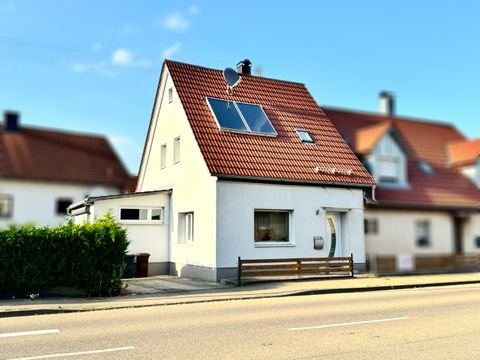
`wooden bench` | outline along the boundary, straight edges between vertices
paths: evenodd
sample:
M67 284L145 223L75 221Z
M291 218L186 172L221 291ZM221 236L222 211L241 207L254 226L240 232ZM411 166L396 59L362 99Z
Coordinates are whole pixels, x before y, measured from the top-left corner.
M242 259L238 256L237 286L243 285L243 278L250 277L280 276L297 275L336 275L354 277L353 266L353 254L348 257L328 257L306 258L261 259Z

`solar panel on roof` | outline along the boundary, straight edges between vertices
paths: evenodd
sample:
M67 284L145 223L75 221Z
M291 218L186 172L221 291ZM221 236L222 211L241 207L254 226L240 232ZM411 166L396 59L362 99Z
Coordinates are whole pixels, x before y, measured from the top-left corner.
M247 123L249 127L252 132L256 132L277 135L274 129L262 108L258 105L243 103L237 103L237 105L240 111Z
M218 99L211 98L207 98L213 113L219 125L223 129L237 130L244 131L248 131L245 124L233 103Z
M206 98L209 104L212 112L220 127L223 130L237 131L272 136L276 136L277 134L261 106L255 104L251 104L227 101L213 98Z

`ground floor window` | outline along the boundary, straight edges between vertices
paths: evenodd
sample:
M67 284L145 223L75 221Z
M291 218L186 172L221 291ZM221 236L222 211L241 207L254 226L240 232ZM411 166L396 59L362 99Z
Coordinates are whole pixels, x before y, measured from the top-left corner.
M364 219L364 233L373 235L378 234L378 220L374 218L367 218L369 219Z
M192 243L194 240L194 212L187 212L185 213L180 213L178 220L178 242L181 244Z
M164 219L164 208L162 207L129 207L120 208L120 221L129 223L142 222L163 223Z
M418 247L426 247L430 246L431 242L430 235L430 222L428 221L417 221L416 224L416 243Z
M290 211L262 210L255 210L254 215L254 238L256 243L274 242L279 243L286 243L290 242L289 229L290 231Z
M8 218L12 217L13 211L13 198L11 195L5 194L0 194L0 218Z
M66 215L68 206L70 206L73 202L73 200L69 198L60 198L56 200L56 214L59 215Z

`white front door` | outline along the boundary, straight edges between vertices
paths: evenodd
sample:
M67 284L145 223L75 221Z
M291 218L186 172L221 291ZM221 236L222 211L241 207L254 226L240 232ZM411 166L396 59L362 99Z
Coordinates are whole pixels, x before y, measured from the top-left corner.
M327 257L339 257L343 256L342 250L341 233L340 235L341 223L341 217L339 213L327 213L326 218L326 242L327 248L329 252Z

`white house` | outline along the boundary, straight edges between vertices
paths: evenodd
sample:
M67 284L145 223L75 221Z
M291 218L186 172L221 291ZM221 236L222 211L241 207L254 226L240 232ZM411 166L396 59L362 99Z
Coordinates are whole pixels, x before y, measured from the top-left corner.
M83 134L40 128L21 126L18 113L12 112L4 112L4 124L0 128L0 227L13 224L33 223L37 225L57 225L66 221L66 208L72 203L91 195L122 193L130 181L130 178L121 162L106 139L100 136Z
M378 184L375 192L376 202L367 204L365 214L366 250L372 258L378 255L437 255L475 253L480 253L480 181L478 181L480 172L480 140L468 140L451 124L396 116L393 111L393 97L388 93L381 93L381 102L383 111L379 113L371 113L324 107L326 114L353 150L375 178Z
M164 61L141 162L136 195L87 199L71 206L70 210L80 218L108 210L126 225L132 243L130 251L146 251L150 253L150 273L167 273L216 281L236 275L236 258L274 258L340 256L353 254L356 267L363 270L365 263L363 220L364 196L371 196L375 182L341 137L303 84L258 77L250 74L251 62L245 61L238 65L239 83L233 88L227 88L222 71L171 61ZM161 213L161 221L152 218L154 210ZM314 249L314 238L324 244Z

